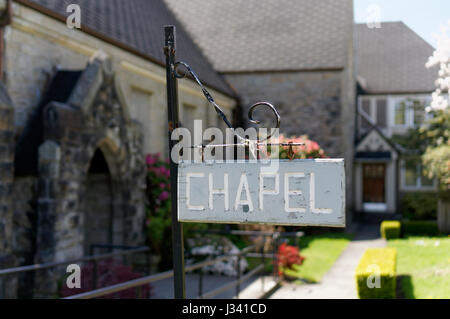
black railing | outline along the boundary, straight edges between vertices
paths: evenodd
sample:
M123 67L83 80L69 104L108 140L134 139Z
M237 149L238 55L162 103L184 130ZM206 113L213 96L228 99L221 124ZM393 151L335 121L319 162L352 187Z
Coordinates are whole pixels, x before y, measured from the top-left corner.
M173 277L173 270L152 275L126 282L98 289L64 298L65 299L92 299L115 293L132 288L136 288L150 283ZM264 265L260 265L241 278L217 288L207 293L203 293L203 287L199 284L199 289L198 298L210 298L230 289L248 279L262 270ZM238 254L229 254L187 266L184 269L185 273L192 272L196 270L201 270L206 267L215 263L240 256L243 257L251 250L255 248L255 246L251 246L244 249ZM200 276L203 276L203 271L200 271Z
M250 246L243 249L237 254L228 254L194 264L190 265L184 267L184 272L187 273L199 270L198 293L197 298L212 298L222 293L235 287L236 289L236 298L239 298L241 291L241 284L256 275L264 271L266 258L273 258L275 267L276 265L277 252L280 242L283 237L295 237L298 246L298 239L304 235L303 232L263 232L259 231L227 230L203 230L197 232L204 233L226 234L239 235L249 235L271 237L274 242L274 253L265 253L263 244L260 252L254 251L256 247L255 245ZM206 267L231 258L237 258L236 267L236 280L223 285L205 293L203 291L203 284L204 268ZM144 285L166 279L172 278L175 273L171 270L122 283L67 297L64 299L90 299L100 297L132 288L138 288ZM261 258L261 263L243 276L240 267L240 260L245 257L256 258ZM274 266L274 281L279 283L278 271ZM262 276L262 289L264 292L264 276Z
M92 280L94 289L96 289L97 281L97 262L111 258L124 257L136 254L144 253L146 257L146 269L149 269L150 265L150 248L146 246L140 246L136 247L124 246L102 245L93 245L93 246L112 249L123 249L118 251L94 255L91 255L75 259L58 262L53 262L29 265L5 269L0 269L0 277L13 276L18 276L26 273L39 271L53 269L58 267L65 266L72 264L93 263L93 276ZM93 249L91 246L91 252ZM30 287L26 288L30 290Z
M149 252L151 248L145 246L135 248L121 251L102 254L90 256L86 256L81 258L65 261L59 262L54 262L39 264L30 265L11 268L0 270L0 276L4 276L9 275L32 271L47 269L65 265L73 264L92 261L96 261L113 257L132 254L136 253Z
M145 246L139 247L122 246L114 245L95 244L90 247L91 255L76 259L60 262L54 262L24 266L0 270L0 277L5 276L22 274L28 272L48 269L71 264L78 264L86 262L93 262L94 269L93 274L93 290L64 298L66 299L87 299L96 298L120 292L132 288L136 288L136 294L137 298L142 297L142 287L147 284L173 277L173 270L155 274L150 274L150 248ZM287 237L295 237L298 246L298 239L303 236L303 232L272 232L256 231L234 230L202 230L198 233L223 234L227 234L245 236L264 236L265 239L260 251L256 250L257 246L253 245L245 248L236 254L227 254L210 259L191 265L185 266L184 271L186 273L193 272L198 270L198 291L197 298L212 298L235 287L235 297L239 298L242 286L241 284L256 275L264 272L265 264L267 258L272 258L274 267L273 277L277 284L279 280L276 265L277 252L280 242ZM101 288L97 288L97 262L113 257L123 257L139 253L145 253L147 276L133 280ZM204 292L204 283L205 267L213 265L219 262L231 259L236 257L236 279L233 281L216 288L208 292ZM241 260L244 258L261 258L261 263L244 275L241 268ZM273 253L266 253L264 249L267 238L272 238L273 242ZM111 252L95 255L94 253L96 249L106 249ZM261 277L262 290L264 291L264 273ZM121 250L113 252L117 249Z

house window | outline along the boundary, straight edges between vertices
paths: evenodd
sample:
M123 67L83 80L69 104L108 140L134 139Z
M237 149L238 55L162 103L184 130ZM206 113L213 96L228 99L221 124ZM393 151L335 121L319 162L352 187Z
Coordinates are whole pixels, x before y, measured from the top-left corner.
M436 184L434 179L431 179L427 177L421 164L416 161L408 160L403 162L402 171L403 179L403 183L404 188L409 189L419 189L423 188L428 189L434 189Z
M418 171L416 163L409 163L405 164L404 176L405 180L404 181L404 185L407 187L418 187Z
M398 101L395 106L395 110L394 121L395 125L405 125L406 123L406 105L405 101Z
M404 99L400 99L396 101L394 109L394 125L399 126L405 126L410 127L419 126L423 124L429 117L425 111L425 107L427 104L427 99L417 99L408 98Z
M362 99L361 102L361 114L363 111L367 117L372 119L371 104L371 100L369 99ZM367 120L365 117L362 116L360 117L361 121L361 128L365 129L369 129L371 126L371 125Z
M387 97L367 97L369 98L364 98L360 100L360 107L359 111L361 115L360 118L361 124L361 128L368 129L372 127L372 123L376 125L381 128L386 128L387 124ZM370 119L371 123L367 120Z
M385 98L380 98L376 100L376 111L377 125L381 128L386 128L387 124L387 99Z
M429 178L422 169L421 176L421 186L424 187L433 187L434 185L434 180Z
M426 119L426 115L424 102L418 100L414 100L411 104L411 108L413 113L413 124L414 126L418 126L424 123Z

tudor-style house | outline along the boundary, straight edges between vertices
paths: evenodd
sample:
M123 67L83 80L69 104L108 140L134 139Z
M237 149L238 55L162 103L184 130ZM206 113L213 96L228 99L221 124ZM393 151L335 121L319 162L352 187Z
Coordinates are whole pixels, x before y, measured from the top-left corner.
M243 117L247 116L245 108L259 100L271 100L279 109L281 117L281 132L288 135L306 134L321 145L330 156L346 158L346 191L347 223L350 224L354 217L374 216L378 213L388 213L390 218L399 217L402 194L411 191L434 191L436 183L423 176L420 164L405 160L410 156L390 139L397 134L406 134L408 129L421 124L427 116L425 108L435 88L434 82L438 74L436 69L426 69L425 64L434 49L402 22L382 23L380 28L369 28L366 24L353 24L353 1L305 0L248 0L244 1L164 0L214 65L237 91L243 104Z
M370 29L364 24L356 24L355 29L355 50L358 91L357 99L358 107L354 174L355 208L358 213L385 213L398 214L401 210L401 198L406 192L417 191L429 192L436 190L437 184L435 180L431 180L424 174L419 160L410 151L395 143L395 137L407 134L409 129L422 125L429 115L424 111L431 99L431 92L435 90L436 69L427 69L425 65L434 48L402 22L381 23L381 28Z

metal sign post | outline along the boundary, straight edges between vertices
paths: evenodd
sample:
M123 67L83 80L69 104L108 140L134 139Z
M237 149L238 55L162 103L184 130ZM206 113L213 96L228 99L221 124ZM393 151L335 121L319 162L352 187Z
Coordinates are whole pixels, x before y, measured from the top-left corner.
M168 122L169 144L170 172L171 186L172 242L174 270L174 295L175 299L185 299L185 285L184 262L184 255L183 232L182 224L178 220L177 216L178 206L177 208L178 196L177 180L178 172L178 164L172 160L170 154L175 143L171 138L172 131L177 128L179 123L178 114L177 78L175 71L175 48L176 50L175 30L175 26L165 26L165 45L164 49L166 58L167 101L168 103Z

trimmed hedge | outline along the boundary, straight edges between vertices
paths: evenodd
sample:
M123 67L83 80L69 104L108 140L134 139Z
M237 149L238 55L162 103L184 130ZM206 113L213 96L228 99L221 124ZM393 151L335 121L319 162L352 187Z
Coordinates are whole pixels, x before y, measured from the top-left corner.
M397 252L395 248L368 248L365 252L356 269L356 276L357 292L360 299L394 299L396 296L396 260ZM379 274L379 280L377 279Z
M401 233L401 223L398 221L383 221L380 226L380 232L382 237L386 239L392 239L399 238Z
M434 236L438 235L439 232L437 222L433 221L403 221L402 224L402 234L405 235L417 235Z

